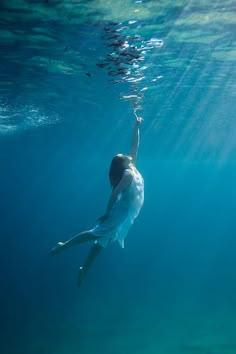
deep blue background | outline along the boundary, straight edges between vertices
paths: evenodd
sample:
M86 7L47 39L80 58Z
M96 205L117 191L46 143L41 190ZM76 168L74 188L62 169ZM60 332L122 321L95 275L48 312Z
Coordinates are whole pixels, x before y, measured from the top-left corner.
M48 252L58 241L66 239L81 231L93 227L98 217L103 214L110 192L108 174L110 162L115 153L129 153L134 121L133 111L128 102L119 100L120 88L107 82L106 72L98 71L91 56L91 65L86 63L83 73L75 77L45 74L45 82L39 81L39 94L23 92L18 88L6 97L9 106L19 103L23 106L34 103L50 116L55 114L60 118L55 124L24 128L23 124L11 134L2 134L0 141L0 229L1 237L0 258L1 280L1 352L5 354L78 353L148 354L157 353L236 353L236 305L235 212L236 208L235 89L231 84L236 73L233 60L213 61L206 57L196 64L192 59L197 59L206 48L183 44L175 47L176 62L181 64L183 51L189 62L188 66L170 67L158 53L147 58L150 78L154 74L164 76L158 85L145 92L141 113L144 118L141 133L138 167L145 179L145 203L140 215L127 236L125 250L120 249L115 243L103 251L80 290L76 287L77 273L90 245L79 246L55 257L49 257ZM167 46L161 49L163 54L172 44L167 40ZM52 100L46 94L55 91L56 95ZM40 72L36 72L31 80L36 82ZM91 77L86 75L87 69L92 73ZM65 87L59 95L59 87Z

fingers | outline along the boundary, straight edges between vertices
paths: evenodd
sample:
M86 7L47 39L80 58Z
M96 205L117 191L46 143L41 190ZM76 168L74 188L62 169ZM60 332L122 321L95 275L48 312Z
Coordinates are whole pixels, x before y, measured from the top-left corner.
M136 117L136 122L138 123L142 123L143 120L145 120L141 117Z
M138 114L137 116L136 110L134 110L134 114L136 118L136 123L141 123L144 119L142 117L138 117Z

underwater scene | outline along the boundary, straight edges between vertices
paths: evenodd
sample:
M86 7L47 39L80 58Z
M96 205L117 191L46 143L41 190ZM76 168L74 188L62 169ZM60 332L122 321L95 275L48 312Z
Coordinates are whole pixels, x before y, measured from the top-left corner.
M236 354L236 88L236 2L229 0L0 0L0 196L0 222L1 316L0 353L5 354ZM111 160L118 155L127 158L117 185L111 179ZM139 200L139 206L127 220L124 244L118 242L123 227L123 213L130 212L133 200ZM114 231L109 223L115 209L124 200L125 204ZM108 243L103 247L96 231L105 225ZM60 254L53 254L79 233L71 248ZM80 275L88 269L82 283Z

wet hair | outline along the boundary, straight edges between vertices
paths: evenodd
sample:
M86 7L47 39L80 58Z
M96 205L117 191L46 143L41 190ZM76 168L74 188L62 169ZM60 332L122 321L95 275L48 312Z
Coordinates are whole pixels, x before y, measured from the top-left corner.
M127 157L128 156L119 154L120 155L117 155L112 159L109 172L109 177L111 185L113 189L117 186L121 179L123 175L124 171L127 167L127 163L126 162Z

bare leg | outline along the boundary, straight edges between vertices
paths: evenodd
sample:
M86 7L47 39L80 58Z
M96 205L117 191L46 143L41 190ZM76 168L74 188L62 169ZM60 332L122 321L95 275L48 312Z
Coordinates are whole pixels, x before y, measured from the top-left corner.
M92 232L90 231L85 231L78 234L72 238L65 242L58 242L56 246L50 250L49 255L55 255L66 249L75 245L81 244L85 242L95 240L96 238Z
M94 244L91 248L83 266L81 267L80 267L78 279L78 286L80 287L83 280L87 272L90 268L92 264L97 257L101 252L103 248L102 246L97 243L94 243Z

